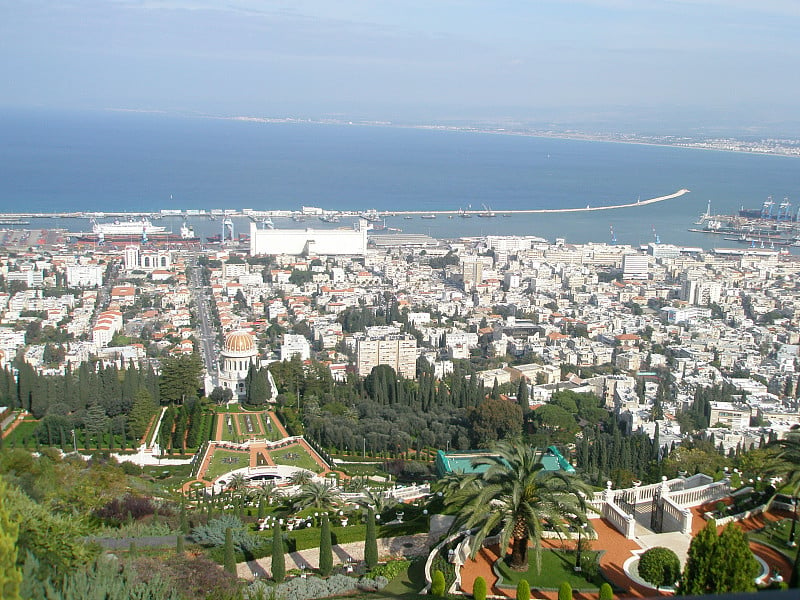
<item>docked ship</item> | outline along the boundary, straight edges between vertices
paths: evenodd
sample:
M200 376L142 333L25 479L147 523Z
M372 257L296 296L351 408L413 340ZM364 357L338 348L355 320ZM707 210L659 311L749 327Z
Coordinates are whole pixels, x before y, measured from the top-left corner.
M163 226L153 225L149 219L122 221L116 220L109 223L102 223L92 220L92 233L77 234L76 241L80 243L119 245L135 243L159 245L176 244L190 245L200 242L200 238L196 236L193 228L184 222L180 229L180 233L176 234L168 230Z

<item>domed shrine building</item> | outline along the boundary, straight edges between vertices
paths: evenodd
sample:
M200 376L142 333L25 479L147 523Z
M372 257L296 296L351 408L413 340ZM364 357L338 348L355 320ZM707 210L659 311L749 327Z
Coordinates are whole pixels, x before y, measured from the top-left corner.
M253 336L246 331L238 330L230 333L226 336L223 349L220 354L219 386L233 390L234 398L242 398L245 393L245 380L250 366L257 363L258 350Z

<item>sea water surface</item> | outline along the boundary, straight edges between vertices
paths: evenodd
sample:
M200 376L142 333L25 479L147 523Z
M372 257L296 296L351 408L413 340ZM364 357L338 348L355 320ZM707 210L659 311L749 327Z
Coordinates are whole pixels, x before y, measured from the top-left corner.
M720 243L719 237L686 232L711 200L714 213L733 213L742 206L759 207L767 197L795 199L794 214L800 206L800 161L794 158L643 145L410 128L306 123L273 123L135 113L28 111L0 112L0 212L157 211L164 209L297 209L312 205L331 210L483 210L486 206L497 212L497 218L388 219L387 225L439 237L490 234L528 234L577 242L610 240L612 227L619 243L644 244L658 236L662 242L706 246ZM575 208L625 203L673 193L687 187L690 195L648 206L598 212L502 217L503 211L539 208ZM73 231L88 230L87 222L59 224ZM319 226L317 222L299 225L282 219L277 226ZM162 223L177 231L180 219L165 219ZM203 231L217 226L203 222Z

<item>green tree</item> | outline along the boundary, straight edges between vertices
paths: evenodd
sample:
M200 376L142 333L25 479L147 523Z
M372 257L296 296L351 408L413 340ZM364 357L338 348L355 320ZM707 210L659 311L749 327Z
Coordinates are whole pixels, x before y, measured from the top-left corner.
M716 588L713 593L735 593L756 591L755 579L761 570L749 546L747 536L743 530L734 523L729 523L719 536L713 556L713 562L720 570L722 576L715 578Z
M19 524L12 519L5 505L5 482L0 477L0 501L0 522L0 598L14 600L20 600L19 590L22 579L22 574L17 566L17 541L19 530Z
M690 545L686 565L679 590L681 595L696 595L755 591L755 579L759 571L759 566L749 546L745 533L734 523L729 523L718 537L715 520L710 520L704 528L693 539Z
M657 589L663 586L672 586L678 579L680 575L680 562L678 556L671 549L663 547L654 547L647 550L641 555L639 560L638 571L641 577L650 584L655 585Z
M203 370L202 362L198 354L194 353L175 357L169 357L162 360L160 380L159 384L161 397L163 401L182 404L187 398L196 396L200 385L200 376Z
M512 546L509 564L513 570L528 570L528 544L533 541L536 569L541 569L541 540L546 527L566 535L570 523L588 525L586 498L591 494L590 488L573 475L560 471L542 472L541 453L529 446L502 441L496 446L492 455L479 457L473 460L475 467L486 466L486 471L469 476L469 481L462 489L446 499L446 504L459 511L452 527L459 530L477 528L472 553L473 558L486 537L499 529L501 550Z
M694 537L689 546L687 558L678 592L681 595L702 595L710 592L713 584L710 580L710 568L717 539L716 526L716 521L712 519Z
M531 594L529 582L525 579L521 579L517 585L516 594L516 600L530 600Z
M558 595L558 600L572 600L573 596L573 591L571 585L567 582L562 582L559 588Z
M371 508L367 510L366 525L366 533L364 549L364 558L367 568L370 569L374 568L378 562L377 538L375 520L375 514Z
M487 585L486 581L482 576L478 576L474 581L473 586L473 596L474 600L486 600L487 589Z
M273 529L273 533L271 557L271 563L272 579L277 583L281 583L284 581L286 572L284 551L283 536L280 523L276 519Z
M341 497L337 489L324 483L314 482L301 486L300 490L293 498L293 505L295 510L299 511L308 508L312 508L317 510L328 511L334 509L341 501Z
M446 590L446 583L444 575L441 570L435 570L432 576L431 591L431 595L435 598L444 598Z
M324 514L322 518L322 522L320 530L319 561L319 568L320 574L324 577L330 576L333 566L333 559L331 533L328 515Z
M509 400L488 398L482 402L479 406L471 411L469 418L472 429L473 441L477 446L486 447L502 439L519 437L522 431L522 409L518 404L507 401Z
M181 557L184 553L184 534L180 534L176 536L176 554Z
M224 570L228 573L235 575L236 573L236 564L233 540L232 528L226 528L225 534L224 555Z

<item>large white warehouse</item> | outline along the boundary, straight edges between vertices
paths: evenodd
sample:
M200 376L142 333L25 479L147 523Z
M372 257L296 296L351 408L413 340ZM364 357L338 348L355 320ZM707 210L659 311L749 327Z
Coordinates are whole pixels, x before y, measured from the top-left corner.
M366 220L359 220L358 225L351 230L337 229L258 229L256 223L250 223L250 254L254 256L271 254L300 255L365 255L367 248L367 236L368 224Z

